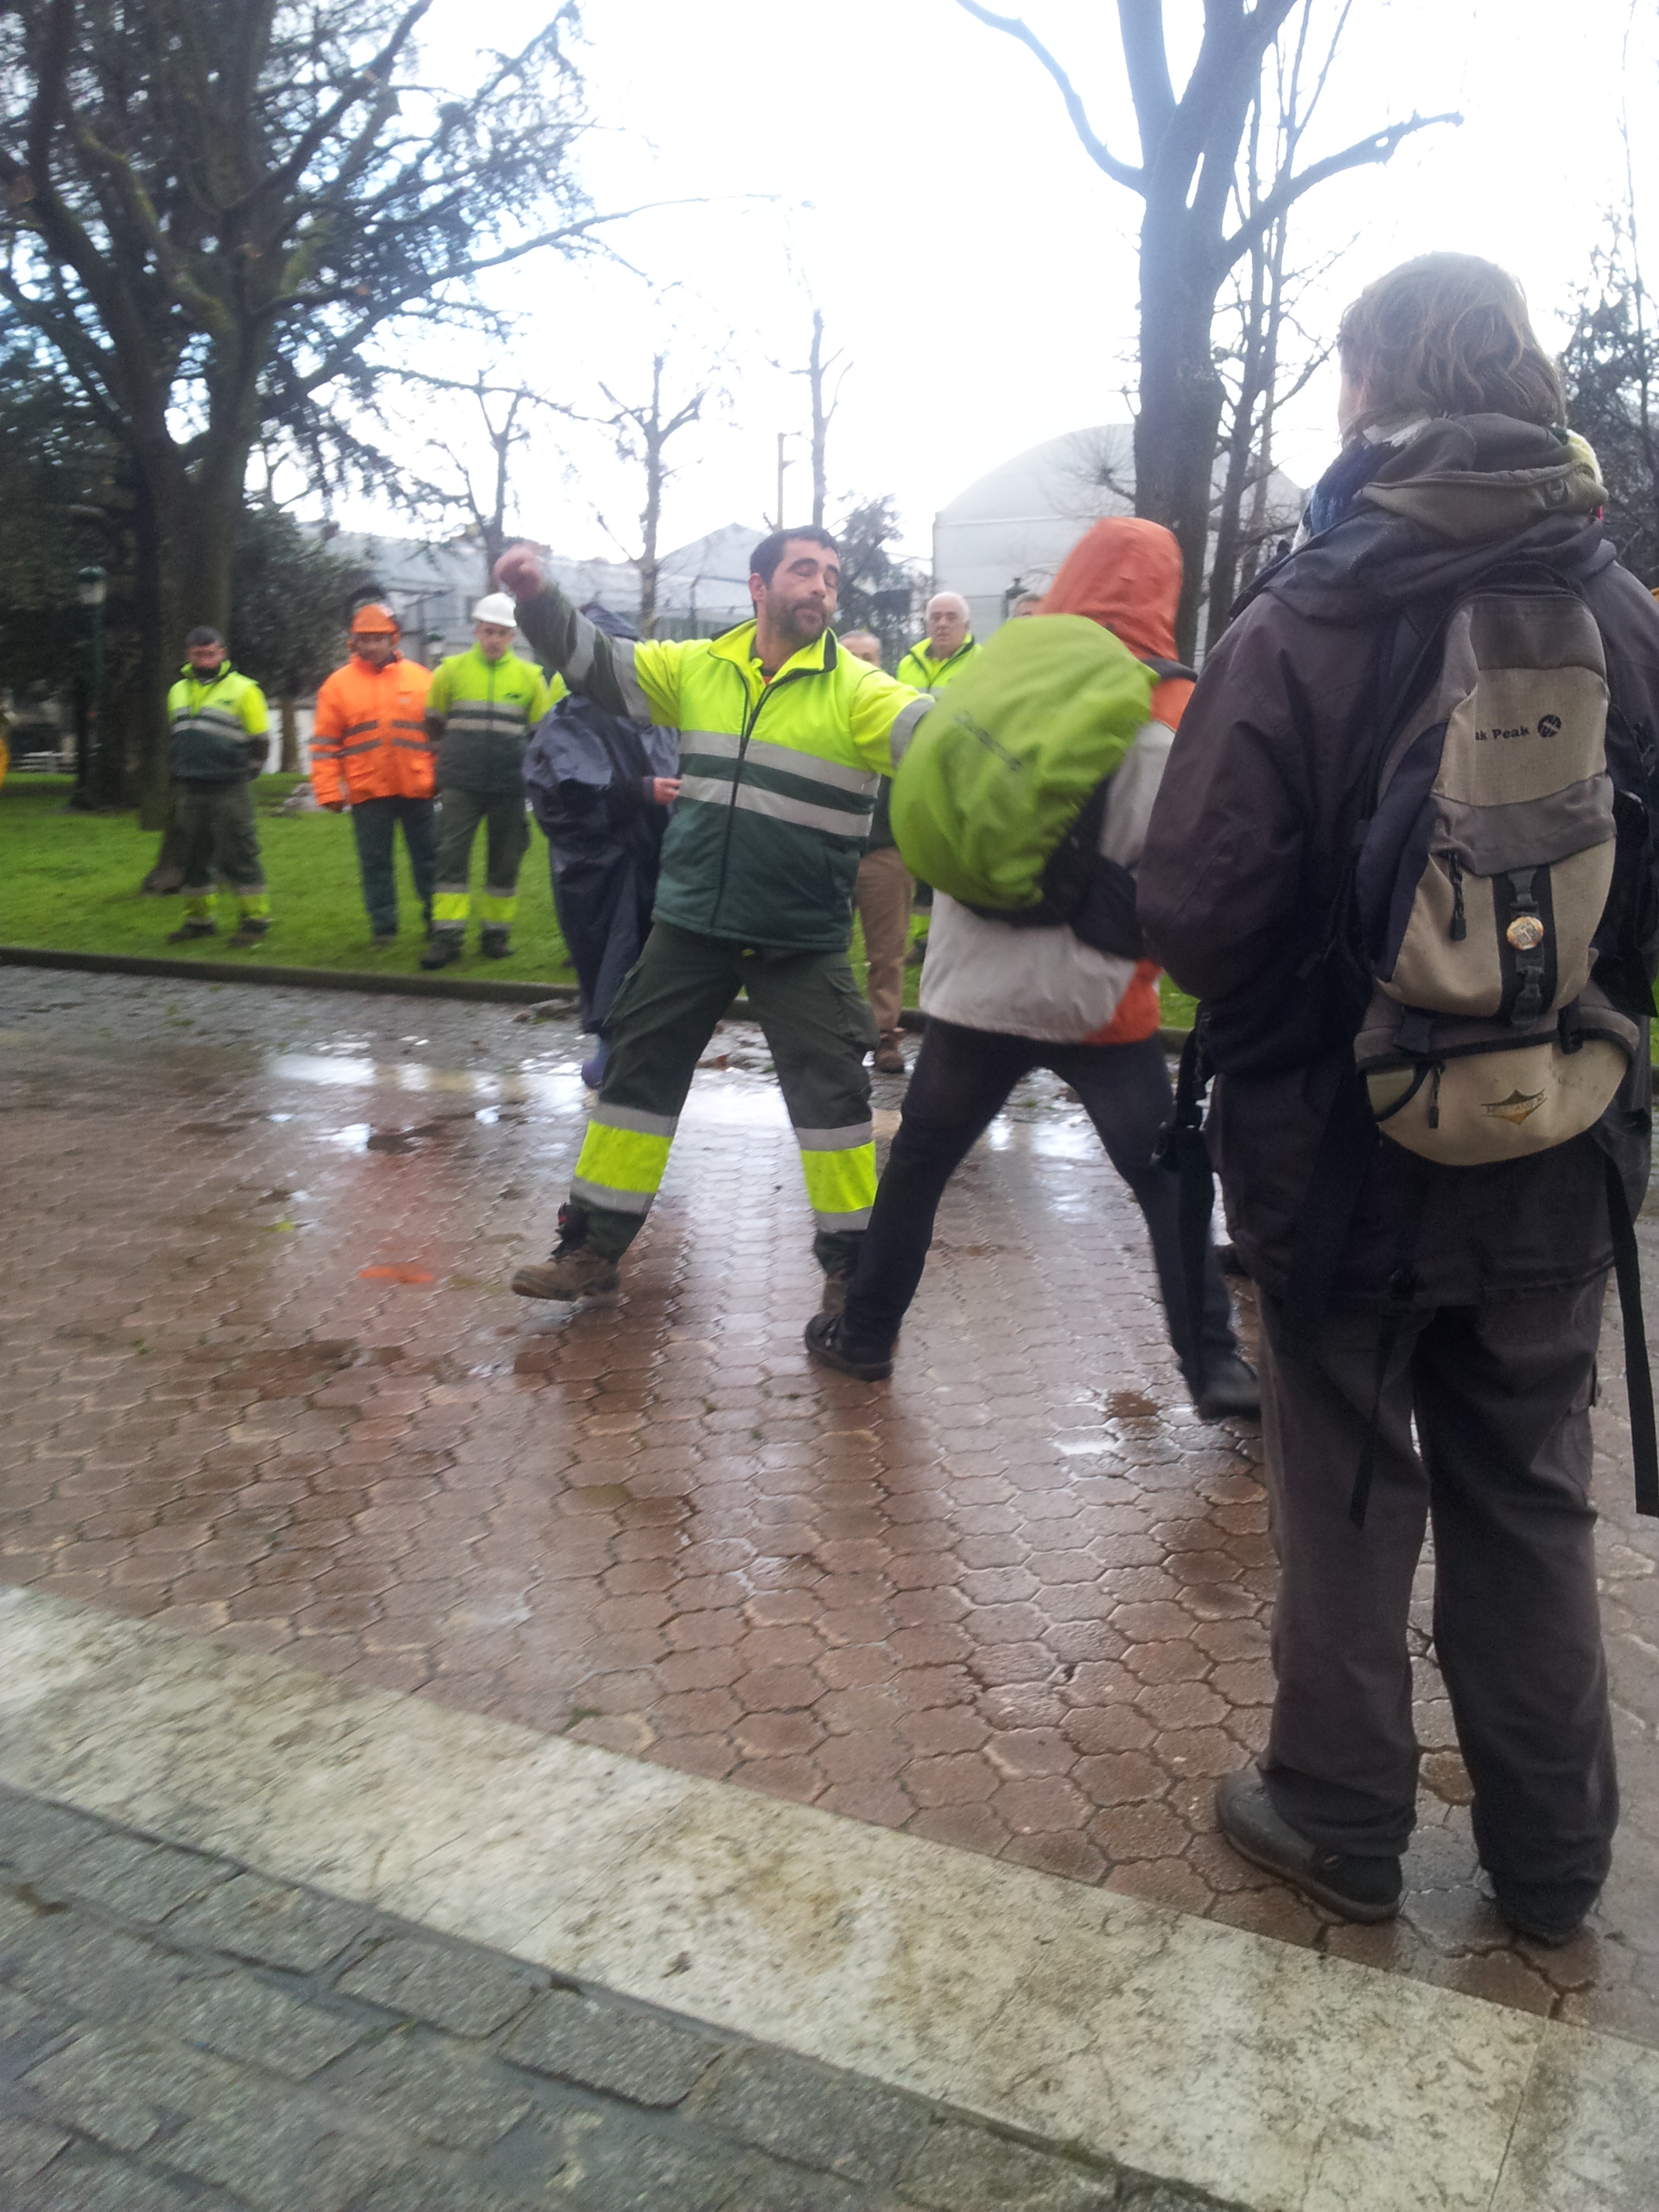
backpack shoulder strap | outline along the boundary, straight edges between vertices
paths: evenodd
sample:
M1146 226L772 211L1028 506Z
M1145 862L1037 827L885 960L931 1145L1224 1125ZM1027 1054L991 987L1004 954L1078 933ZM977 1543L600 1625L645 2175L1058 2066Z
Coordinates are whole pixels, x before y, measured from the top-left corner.
M1213 1202L1213 1172L1204 1133L1202 1098L1210 1078L1202 1007L1182 1050L1172 1120L1161 1129L1153 1152L1154 1163L1179 1176L1178 1234L1191 1386L1195 1395L1201 1394L1205 1385L1204 1276Z
M1135 657L1163 681L1178 680L1198 681L1198 671L1180 661L1149 653L1141 653Z
M1623 1330L1627 1400L1630 1417L1637 1512L1659 1518L1659 1437L1656 1434L1655 1401L1643 1309L1638 1249L1627 1194L1617 1164L1610 1152L1603 1150L1610 1225Z

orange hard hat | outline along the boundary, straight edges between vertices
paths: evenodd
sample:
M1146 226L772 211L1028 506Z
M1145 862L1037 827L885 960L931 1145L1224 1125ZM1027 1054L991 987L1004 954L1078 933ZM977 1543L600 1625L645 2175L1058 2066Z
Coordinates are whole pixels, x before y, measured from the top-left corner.
M358 608L354 614L349 627L351 635L384 634L400 635L401 625L390 607L380 603L368 603Z

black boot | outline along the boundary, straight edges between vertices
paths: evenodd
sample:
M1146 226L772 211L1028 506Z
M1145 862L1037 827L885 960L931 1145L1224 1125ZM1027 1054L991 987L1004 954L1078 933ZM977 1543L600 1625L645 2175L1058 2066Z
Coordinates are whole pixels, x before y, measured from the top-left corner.
M821 1312L806 1324L803 1339L809 1354L828 1366L862 1381L871 1382L890 1378L894 1366L890 1346L884 1353L873 1346L848 1346L845 1341L845 1315Z
M1260 1384L1255 1370L1237 1349L1224 1350L1212 1349L1206 1358L1201 1389L1194 1391L1194 1406L1200 1419L1207 1421L1232 1417L1257 1419L1261 1410Z

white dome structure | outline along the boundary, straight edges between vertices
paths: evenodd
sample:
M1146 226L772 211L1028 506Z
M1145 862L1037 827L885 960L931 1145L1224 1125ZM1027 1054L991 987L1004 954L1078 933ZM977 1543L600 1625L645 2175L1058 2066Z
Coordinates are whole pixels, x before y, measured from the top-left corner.
M937 513L933 528L933 589L957 591L969 601L974 634L983 637L1005 621L1014 599L1024 592L1044 590L1070 549L1090 526L1105 516L1133 513L1133 427L1121 422L1075 430L1047 441L992 470ZM1280 526L1291 527L1302 500L1298 488L1275 469L1268 482L1268 512Z

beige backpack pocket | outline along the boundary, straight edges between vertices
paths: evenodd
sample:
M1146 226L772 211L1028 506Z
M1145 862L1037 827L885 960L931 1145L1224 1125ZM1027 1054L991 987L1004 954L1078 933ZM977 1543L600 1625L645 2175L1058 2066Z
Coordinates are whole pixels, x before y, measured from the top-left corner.
M1546 1151L1589 1130L1612 1103L1639 1048L1638 1024L1615 1012L1594 988L1572 1006L1522 1032L1497 1030L1489 1022L1433 1017L1377 991L1354 1048L1378 1127L1389 1139L1427 1160L1454 1167L1490 1164Z

